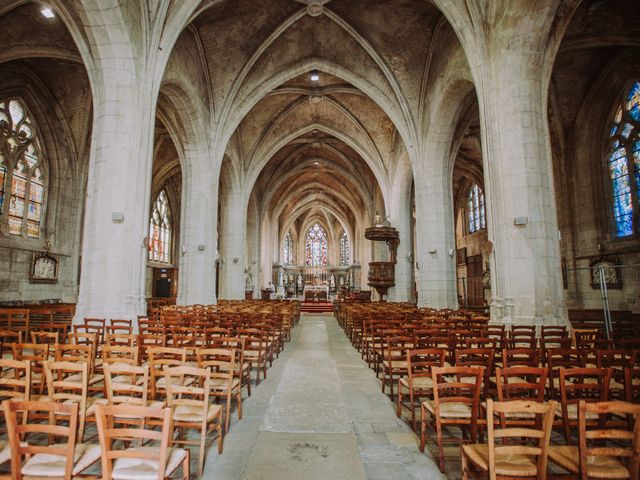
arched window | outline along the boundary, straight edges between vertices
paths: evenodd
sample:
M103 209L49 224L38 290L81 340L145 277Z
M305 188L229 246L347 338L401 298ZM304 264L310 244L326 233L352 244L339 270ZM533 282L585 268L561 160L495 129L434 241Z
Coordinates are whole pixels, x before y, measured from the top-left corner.
M306 265L313 267L326 267L327 263L327 238L325 230L317 223L309 228L305 238L305 249Z
M286 233L283 243L283 263L286 265L294 265L295 260L294 255L295 248L293 239L290 232Z
M171 213L166 193L163 189L158 195L154 203L150 223L150 231L149 235L150 241L149 260L165 263L170 263L171 259L170 253L171 241Z
M8 225L8 230L11 234L36 238L40 237L44 203L45 179L42 154L36 128L24 104L19 99L14 98L0 101L0 217L2 226ZM9 197L8 207L4 202L7 196Z
M473 184L469 192L468 199L468 219L469 233L473 233L482 229L486 228L485 201L483 192L477 184Z
M340 243L340 265L345 266L350 264L350 243L346 232L344 232L341 238Z
M611 184L613 205L614 235L619 238L630 236L639 231L638 219L634 217L634 211L638 212L638 193L640 186L640 82L635 82L629 89L624 91L624 95L619 101L609 135L608 167Z

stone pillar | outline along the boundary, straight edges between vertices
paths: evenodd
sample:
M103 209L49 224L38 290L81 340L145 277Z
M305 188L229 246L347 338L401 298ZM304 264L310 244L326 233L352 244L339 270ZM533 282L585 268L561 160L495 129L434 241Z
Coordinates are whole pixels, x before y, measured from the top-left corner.
M395 266L395 286L389 290L388 300L394 302L408 302L413 300L413 288L414 280L411 229L411 182L405 182L402 189L392 200L390 222L391 226L396 228L399 232L400 238L400 242L397 253L397 262Z
M418 305L422 307L441 308L457 308L457 301L455 255L449 253L455 253L455 231L451 175L442 156L449 156L449 151L442 153L439 160L431 156L429 161L421 162L415 176L416 212L416 255L418 274ZM406 240L410 241L409 232Z
M145 290L147 251L144 240L148 235L149 207L155 106L157 95L151 82L144 77L137 78L130 58L116 59L101 64L94 72L94 92L92 134L83 235L81 277L76 317L77 321L85 317L134 319L139 315L146 313Z
M224 299L244 299L244 292L245 284L244 277L245 255L246 210L244 196L238 188L230 189L225 194L224 203L221 210L220 239L219 298Z
M214 176L208 148L204 145L188 149L185 153L186 160L183 175L183 202L181 229L181 257L179 273L178 305L200 304L211 304L216 302L215 282L216 270L217 230L217 219L218 183Z
M563 296L558 228L546 105L546 90L548 86L534 49L525 47L500 50L500 55L487 56L482 72L482 87L479 92L489 240L494 243L490 260L492 296L491 315L494 321L521 323L559 323L566 317Z

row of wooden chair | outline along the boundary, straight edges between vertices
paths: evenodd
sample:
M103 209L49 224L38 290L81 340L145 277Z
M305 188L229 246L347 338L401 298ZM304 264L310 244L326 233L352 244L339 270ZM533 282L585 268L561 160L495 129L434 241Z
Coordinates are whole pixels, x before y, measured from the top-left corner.
M20 480L30 478L61 478L65 480L83 477L125 480L149 478L158 479L168 478L181 468L182 480L190 480L190 453L188 449L174 447L172 437L175 420L175 409L168 407L154 407L131 405L98 405L95 412L99 444L79 442L77 435L79 403L14 400L5 400L2 408L7 422L9 442L1 447L0 456L10 462L11 479ZM44 444L39 436L56 437L57 442ZM99 461L101 466L101 475L91 474L91 469L95 469ZM130 422L131 418L136 421L134 429Z

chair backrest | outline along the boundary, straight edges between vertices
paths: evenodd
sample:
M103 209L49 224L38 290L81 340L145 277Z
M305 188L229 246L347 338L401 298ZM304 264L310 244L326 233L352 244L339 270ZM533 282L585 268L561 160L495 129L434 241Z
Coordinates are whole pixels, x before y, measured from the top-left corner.
M415 377L426 377L431 378L431 371L433 367L444 367L446 351L443 349L418 349L408 351L406 355L409 381L411 383Z
M165 380L167 395L167 404L175 410L181 406L196 407L202 408L202 419L206 418L209 405L209 398L211 387L211 381L212 373L210 369L184 365L175 367L165 366L163 370Z
M120 331L108 331L105 335L105 345L112 345L133 346L135 343L135 336L132 332L125 333L127 332L120 333Z
M55 361L83 362L87 363L89 367L89 373L92 373L95 362L95 352L92 345L88 344L60 344L56 346Z
M484 367L432 367L432 377L434 388L434 400L435 404L454 402L466 404L470 406L472 410L472 418L477 418L479 407L480 394L484 373Z
M578 409L579 446L581 478L586 479L590 477L589 467L593 463L591 459L598 457L601 459L600 464L607 465L610 474L609 478L628 478L632 480L638 480L640 476L640 405L619 401L588 403L580 400ZM599 414L600 420L596 426L589 426L587 420L588 414ZM628 424L612 418L613 414L619 418L626 416L629 420ZM603 457L609 458L609 461L602 461Z
M129 319L111 319L110 322L110 326L113 327L132 327L132 321Z
M625 380L626 400L629 402L640 403L640 367L635 367L626 369L625 374Z
M210 370L210 379L227 380L229 391L232 383L235 369L235 360L236 358L235 349L227 349L212 348L208 349L200 349L196 352L198 367Z
M27 360L22 361L9 359L0 359L0 400L10 399L25 400L29 400L31 388L31 363Z
M115 460L137 458L158 464L157 479L164 479L169 451L170 435L172 431L172 408L153 408L149 407L123 404L124 405L97 405L96 410L96 421L98 429L98 435L102 453L102 478L112 478L113 464ZM159 449L134 449L122 448L123 442L126 446L130 440L138 440L142 443L149 440L159 442ZM122 424L119 419L126 416L140 418L140 427L132 428L127 424ZM157 430L157 423L161 423L161 430Z
M46 331L31 331L30 335L32 343L46 343L50 345L50 352L55 350L56 345L59 343L59 332L55 331L54 332Z
M64 480L71 480L74 461L74 455L76 444L78 421L78 403L67 403L22 401L6 400L3 404L11 453L11 465L12 479L22 480L22 457L37 454L46 454L60 456L65 458L65 469ZM43 434L53 435L57 437L66 437L65 441L47 446L40 443L34 445L29 443L29 438L32 434L36 436ZM46 412L50 423L42 422L42 415L32 415L32 414ZM68 422L67 426L54 424L58 418L63 418ZM24 413L23 418L19 423L17 412Z
M543 402L548 372L547 368L519 367L512 367L502 368L498 367L496 370L496 378L498 401L504 401L518 399L527 399L539 402Z
M138 347L121 345L105 345L102 350L102 354L103 364L119 363L123 363L131 365L138 365L138 357L139 351Z
M23 337L23 332L19 331L9 330L0 330L0 358L4 358L5 351L13 353L12 343L22 343Z
M89 366L88 362L52 361L54 362L45 362L44 369L47 381L48 393L50 401L55 402L73 402L79 404L81 413L85 411L88 393L88 384Z
M570 404L576 404L581 400L585 400L589 402L598 402L608 400L610 378L612 370L604 368L567 368L561 367L559 371L560 387L561 399L563 406Z
M495 402L491 399L487 399L487 424L489 476L490 480L496 480L496 460L498 456L519 455L535 458L536 462L537 479L542 480L546 479L548 450L555 408L555 402L544 403L530 400L517 400L502 402ZM536 419L533 426L515 428L509 427L496 428L495 413L503 417L509 414L516 414L535 415ZM531 478L530 474L521 475Z
M147 406L149 379L149 365L140 366L121 363L115 363L113 364L105 364L103 368L105 377L105 388L109 404L123 404Z
M502 354L503 366L506 367L522 366L533 367L538 367L540 364L540 350L533 348L510 348L508 349L503 349Z

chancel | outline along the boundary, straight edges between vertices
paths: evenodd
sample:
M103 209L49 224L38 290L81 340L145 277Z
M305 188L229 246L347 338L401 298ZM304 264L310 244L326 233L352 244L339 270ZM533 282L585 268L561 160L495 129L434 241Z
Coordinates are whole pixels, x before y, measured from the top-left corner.
M0 478L41 478L394 479L553 476L637 479L640 438L640 14L635 1L616 0L0 0L0 402Z

